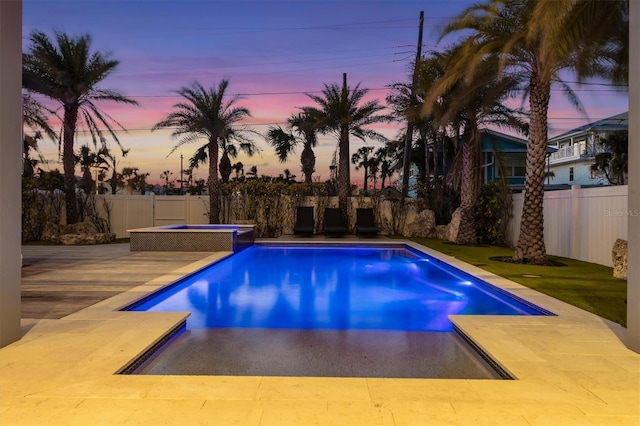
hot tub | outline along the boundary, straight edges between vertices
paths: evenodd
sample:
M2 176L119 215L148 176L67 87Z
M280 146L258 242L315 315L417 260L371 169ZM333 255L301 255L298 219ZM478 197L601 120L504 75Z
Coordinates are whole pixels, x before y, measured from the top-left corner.
M254 225L215 224L213 225L201 224L187 225L186 224L174 225L127 230L130 234L130 251L187 251L196 252L227 251L239 252L254 243Z

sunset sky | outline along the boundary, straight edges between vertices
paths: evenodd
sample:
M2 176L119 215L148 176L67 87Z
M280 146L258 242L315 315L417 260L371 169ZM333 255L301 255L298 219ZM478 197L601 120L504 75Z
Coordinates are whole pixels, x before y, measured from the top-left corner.
M239 106L247 107L253 116L244 124L263 134L271 125L282 124L301 107L315 104L304 93L320 94L325 84L342 83L342 73L347 73L348 85L369 89L369 95L384 104L390 83L409 81L410 66L415 56L420 10L425 12L423 51L444 48L450 40L436 42L442 25L473 2L465 0L426 0L422 1L366 0L329 1L325 0L256 1L180 0L23 0L23 52L28 50L30 33L35 30L43 31L53 37L55 29L73 35L91 34L95 51L108 52L120 63L116 71L101 84L100 88L117 90L140 103L138 107L104 103L98 105L129 130L119 134L122 145L130 150L129 156L119 159L118 167L136 167L149 174L148 183L160 183L160 173L167 169L179 180L181 153L186 167L189 158L203 143L185 145L169 155L177 140L170 138L170 131L149 131L181 98L174 92L196 80L206 87L217 86L222 79L229 80L228 94L242 96ZM584 124L628 110L628 96L606 85L592 84L574 87L587 111L586 118L567 102L559 90L553 90L550 112L550 137ZM246 172L255 164L260 175L278 176L286 167L301 180L299 160L301 148L284 164L278 162L273 150L260 136L253 138L262 151L251 158L243 154L231 162L242 161ZM325 136L315 150L317 159L315 179L323 182L329 178L329 165L337 143L334 137ZM49 169L63 169L57 161L57 144L45 139L39 146L50 162ZM373 127L390 138L396 138L401 124ZM363 171L352 171L352 181L361 183ZM351 138L351 153L365 143ZM197 178L206 178L206 167L194 172ZM76 142L76 149L91 139L81 137ZM375 148L380 142L368 141Z

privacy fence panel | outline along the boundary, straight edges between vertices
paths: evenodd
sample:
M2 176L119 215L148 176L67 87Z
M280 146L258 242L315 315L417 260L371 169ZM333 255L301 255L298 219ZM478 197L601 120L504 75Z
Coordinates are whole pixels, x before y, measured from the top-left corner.
M128 229L134 229L154 226L154 196L136 195L104 195L102 196L109 205L110 211L110 215L111 231L115 233L117 238L129 237Z
M612 248L617 238L627 239L627 224L629 216L638 216L640 212L628 211L628 186L609 186L586 188L575 186L568 190L546 192L544 200L545 237L545 245L548 254L576 259L608 266L612 266ZM523 193L513 194L513 216L509 226L510 243L515 246L518 240L523 200Z

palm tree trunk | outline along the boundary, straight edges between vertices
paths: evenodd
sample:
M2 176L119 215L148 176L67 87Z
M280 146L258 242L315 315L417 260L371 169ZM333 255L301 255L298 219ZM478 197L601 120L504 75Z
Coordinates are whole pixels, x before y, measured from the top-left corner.
M115 165L114 163L114 168L111 180L111 191L112 195L116 195L117 191L117 174L115 169Z
M76 191L75 166L74 155L74 136L77 120L78 108L77 104L71 104L64 107L63 151L63 164L64 174L65 196L65 202L66 220L67 224L74 224L78 222L79 216L77 204Z
M339 207L342 213L344 222L348 229L349 224L348 219L350 187L350 174L349 151L349 137L347 125L342 125L339 144L338 187Z
M312 183L312 175L315 170L315 155L311 147L310 143L304 143L304 148L301 154L301 158L302 170L305 179L305 183L310 184Z
M525 263L540 264L546 262L546 252L544 240L544 221L543 212L544 190L544 177L547 142L547 117L550 94L550 82L542 81L538 75L534 73L530 80L530 108L531 112L530 129L527 146L526 168L524 202L522 214L519 238L514 255L514 260Z
M364 166L364 174L363 191L366 196L368 192L368 167L366 166ZM365 159L365 162L369 160Z
M219 188L220 186L218 176L218 152L217 135L211 135L208 145L209 153L209 176L208 180L209 200L209 224L218 224L219 222L220 211L219 194Z
M461 211L460 225L455 243L465 245L473 245L477 243L477 235L475 225L475 207L477 198L476 177L476 134L475 130L471 130L465 134L462 149L462 171L461 194L461 203L460 207ZM472 128L473 124L468 127Z

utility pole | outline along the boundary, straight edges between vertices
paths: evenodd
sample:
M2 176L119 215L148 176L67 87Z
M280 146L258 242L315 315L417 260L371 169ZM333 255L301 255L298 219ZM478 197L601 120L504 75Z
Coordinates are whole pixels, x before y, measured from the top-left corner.
M413 134L413 110L417 105L417 100L415 92L417 83L417 74L421 58L422 42L424 18L424 11L420 12L419 26L418 41L413 73L409 105L407 109L407 130L404 147L403 168L402 193L402 199L408 196L409 182L409 175L411 160L411 149Z
M180 171L180 195L184 195L183 186L183 181L184 183L183 176L183 154L181 154L180 157L181 162Z

